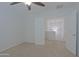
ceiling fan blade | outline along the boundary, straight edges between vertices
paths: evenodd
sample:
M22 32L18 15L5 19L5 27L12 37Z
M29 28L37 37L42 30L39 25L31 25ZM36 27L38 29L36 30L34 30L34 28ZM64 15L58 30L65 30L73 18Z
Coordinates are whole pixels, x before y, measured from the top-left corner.
M14 5L22 2L13 2L9 5Z
M27 5L29 11L30 9L31 11L31 5Z
M33 2L34 4L45 7L45 5L41 2Z

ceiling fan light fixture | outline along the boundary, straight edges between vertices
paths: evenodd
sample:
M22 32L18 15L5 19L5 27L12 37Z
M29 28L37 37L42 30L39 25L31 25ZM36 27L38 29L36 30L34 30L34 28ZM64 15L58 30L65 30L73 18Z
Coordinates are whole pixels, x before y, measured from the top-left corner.
M23 3L26 5L30 6L32 2L29 0L27 0Z
M30 0L23 1L23 4L26 4L24 5L28 7L28 10L31 10L31 4L33 3L39 6L40 6L44 7L45 5L41 2L34 2L31 0ZM9 5L15 5L19 3L22 3L20 2L13 2Z

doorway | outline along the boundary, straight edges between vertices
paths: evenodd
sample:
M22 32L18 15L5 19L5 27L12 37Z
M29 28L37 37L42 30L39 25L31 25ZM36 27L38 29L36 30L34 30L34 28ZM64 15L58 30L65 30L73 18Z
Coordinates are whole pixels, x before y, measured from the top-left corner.
M63 36L64 38L64 19L52 19L50 20L46 20L46 24L45 22L46 26L46 32L45 30L46 35L46 39L51 40L57 40L64 41Z

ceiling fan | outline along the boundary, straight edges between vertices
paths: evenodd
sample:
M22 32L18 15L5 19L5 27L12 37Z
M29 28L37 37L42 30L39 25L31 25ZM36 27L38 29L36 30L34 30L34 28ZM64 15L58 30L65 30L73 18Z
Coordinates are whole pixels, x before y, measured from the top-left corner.
M32 3L37 5L40 6L45 7L45 5L41 2L31 2L29 1L27 2L28 1L22 3L24 3L28 8L28 10L31 10L31 5ZM23 2L11 2L13 3L10 3L10 5L15 5L21 3Z

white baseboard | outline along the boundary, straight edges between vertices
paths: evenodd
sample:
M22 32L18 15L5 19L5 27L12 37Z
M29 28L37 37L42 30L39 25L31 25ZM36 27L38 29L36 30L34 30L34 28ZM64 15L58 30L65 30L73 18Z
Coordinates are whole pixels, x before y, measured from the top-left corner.
M8 49L16 46L24 42L17 42L19 43L15 43L9 46L5 47L1 49L0 48L0 52L2 52Z

